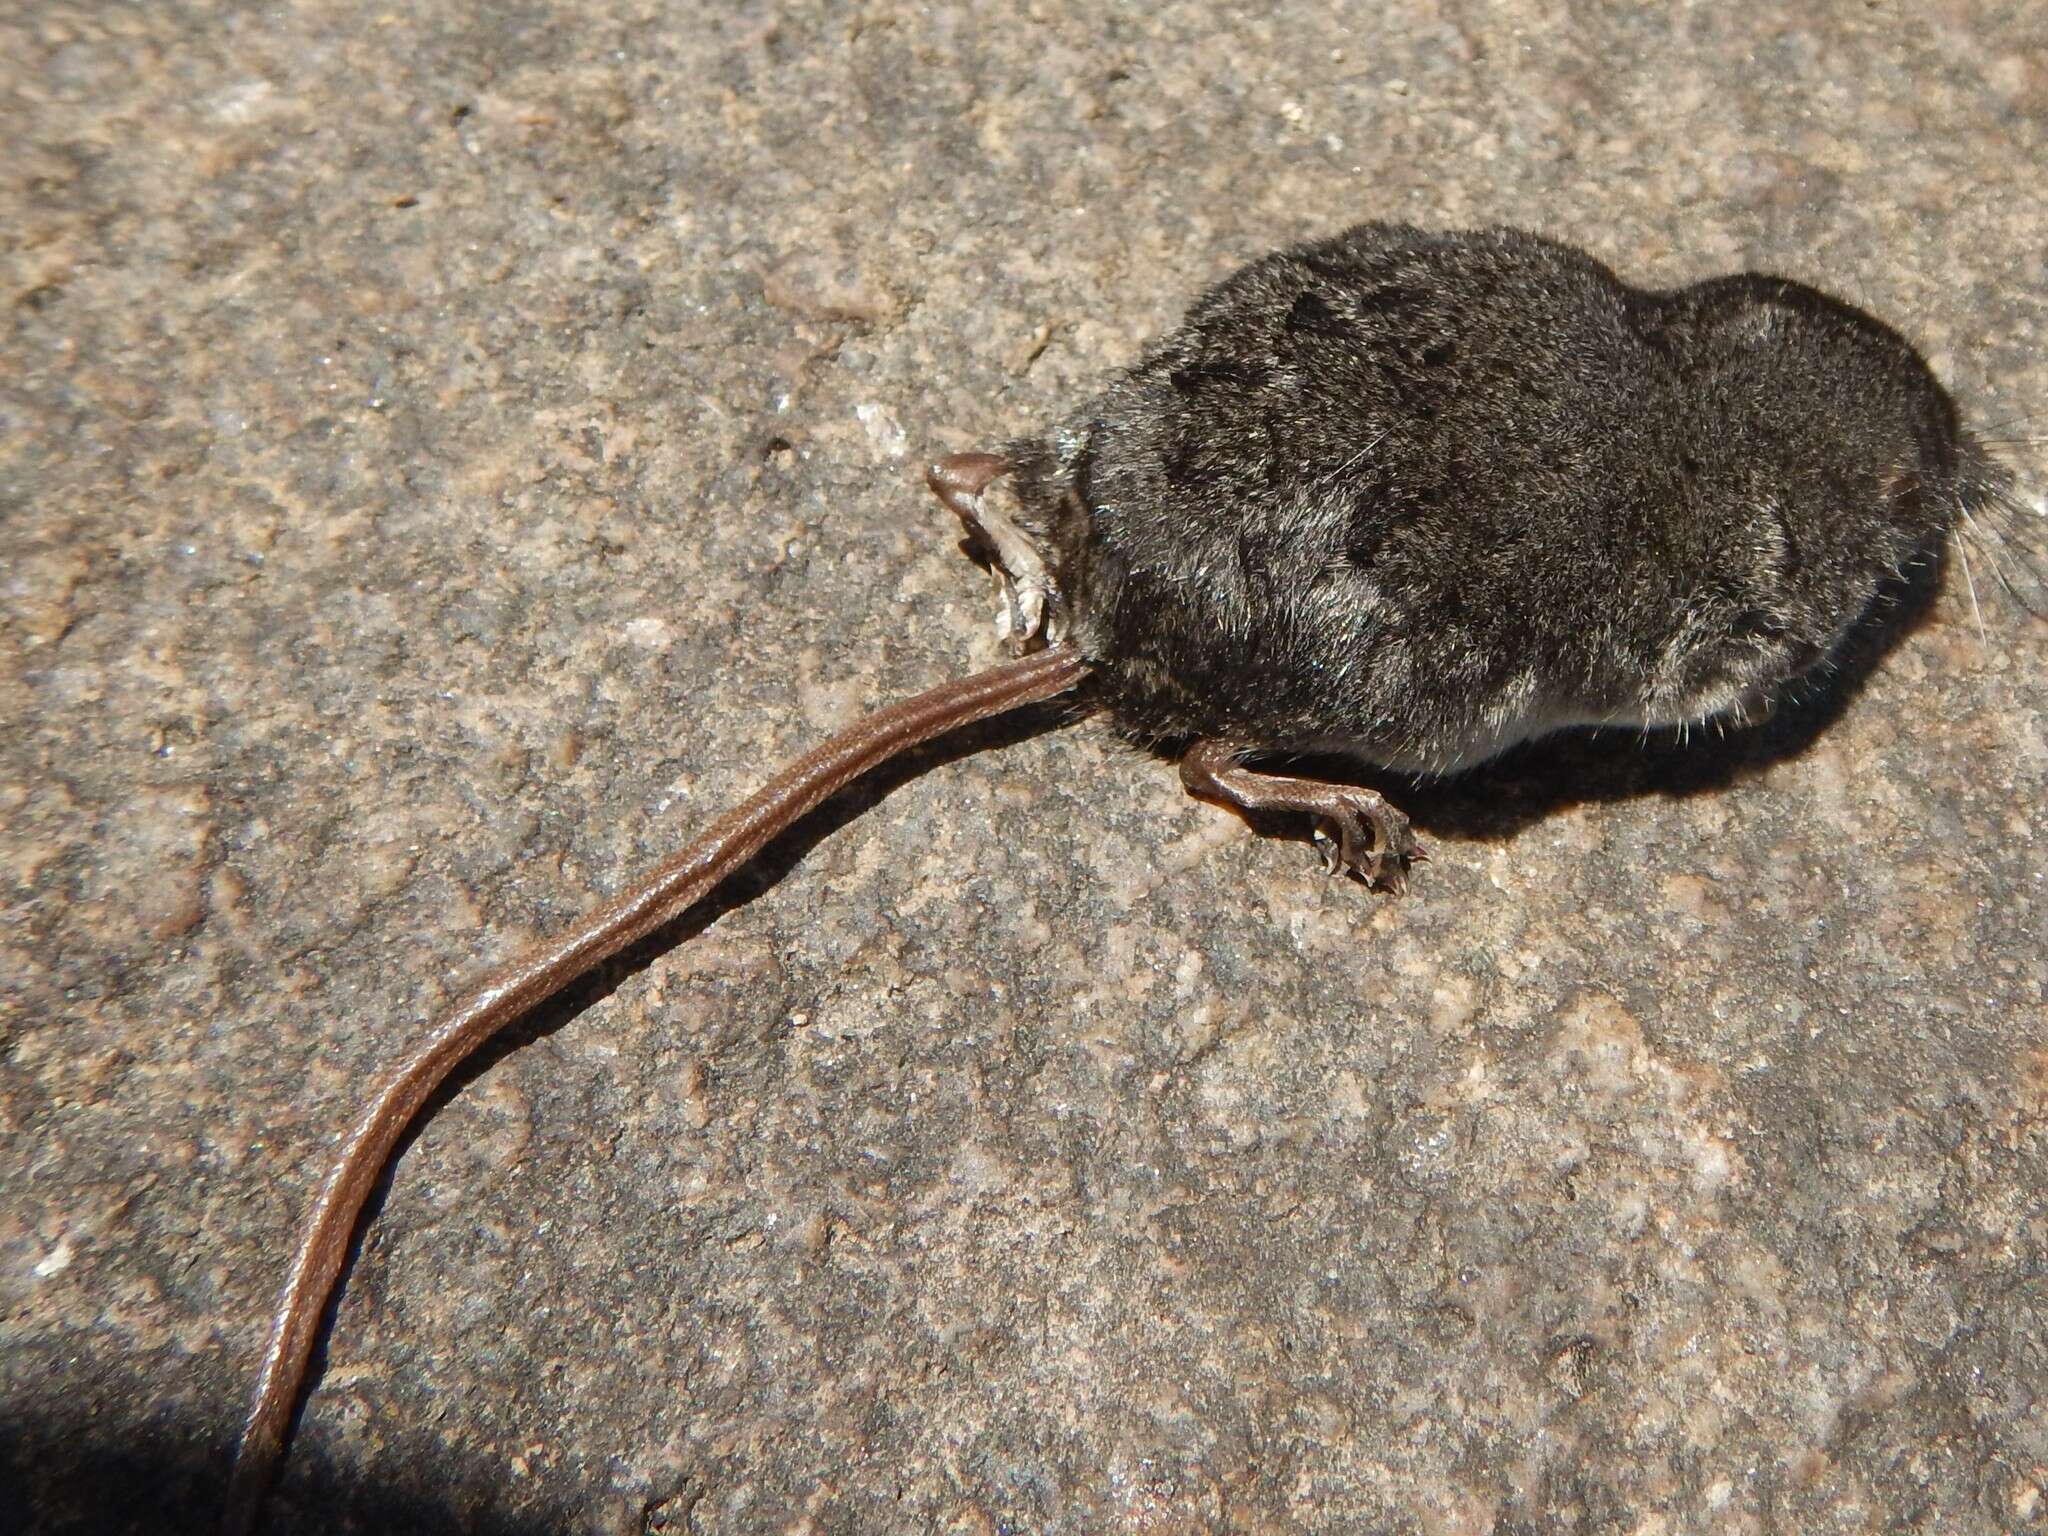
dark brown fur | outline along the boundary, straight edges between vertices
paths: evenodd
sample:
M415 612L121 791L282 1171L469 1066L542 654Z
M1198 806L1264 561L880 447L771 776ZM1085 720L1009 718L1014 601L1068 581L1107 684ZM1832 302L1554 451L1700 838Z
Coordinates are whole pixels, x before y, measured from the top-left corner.
M1564 724L1672 725L1745 708L1826 659L1891 574L1942 538L1956 513L1959 444L1955 409L1910 344L1872 317L1797 282L1746 273L1662 293L1631 287L1583 251L1511 229L1449 234L1372 223L1259 260L1214 287L1147 356L1048 437L1012 445L1020 523L1043 541L1065 607L1065 628L1097 669L1096 688L1124 728L1149 741L1220 737L1269 748L1338 748L1390 767L1450 771Z

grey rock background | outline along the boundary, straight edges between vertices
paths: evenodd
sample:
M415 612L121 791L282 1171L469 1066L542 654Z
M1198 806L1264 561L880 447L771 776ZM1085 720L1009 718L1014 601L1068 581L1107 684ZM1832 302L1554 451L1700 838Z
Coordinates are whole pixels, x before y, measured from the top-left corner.
M458 983L660 855L786 757L858 712L994 657L986 590L917 480L920 460L1046 422L1245 257L1365 217L1528 224L1578 241L1645 282L1761 265L1824 284L1914 335L1977 421L2048 432L2048 14L2026 3L1616 9L1533 4L1243 8L342 4L16 5L1 16L0 845L0 1493L36 1531L205 1528L296 1223L366 1079ZM350 1282L275 1510L286 1531L2004 1531L2048 1528L2048 1053L2043 622L1986 595L1981 631L1956 570L1826 725L1695 748L1564 742L1408 800L1435 857L1400 901L1321 882L1309 851L1181 796L1170 768L1041 717L933 754L812 823L690 939L615 968L470 1078L406 1151Z

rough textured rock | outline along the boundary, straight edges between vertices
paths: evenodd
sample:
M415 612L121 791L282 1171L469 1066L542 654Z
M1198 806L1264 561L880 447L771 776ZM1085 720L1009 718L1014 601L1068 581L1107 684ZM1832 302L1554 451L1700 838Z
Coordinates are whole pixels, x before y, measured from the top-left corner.
M1764 265L1839 291L1916 336L1972 417L2024 436L2048 423L2048 14L2026 5L1707 7L1596 19L1546 5L1138 9L329 3L15 6L0 21L0 528L0 1010L0 1493L40 1531L204 1528L296 1222L363 1081L460 980L661 853L786 755L857 712L992 656L987 596L915 466L1050 418L1242 258L1365 217L1529 224L1579 241L1644 282ZM1090 732L1008 725L930 755L804 828L697 933L587 986L465 1082L406 1151L355 1271L275 1509L286 1531L2016 1531L2048 1525L2048 861L2043 851L2045 625L1986 592L1980 629L1959 571L1834 708L1693 750L1574 740L1406 799L1435 857L1400 901L1321 882L1311 852L1181 796L1171 771Z

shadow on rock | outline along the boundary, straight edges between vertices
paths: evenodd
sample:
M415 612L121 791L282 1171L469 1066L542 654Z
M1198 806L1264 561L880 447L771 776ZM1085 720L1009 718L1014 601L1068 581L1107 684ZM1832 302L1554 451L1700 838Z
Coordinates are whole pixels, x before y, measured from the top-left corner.
M0 1422L0 1502L6 1509L6 1527L32 1536L212 1536L220 1519L228 1468L214 1429L127 1404L142 1398L148 1388L133 1382L122 1388L83 1392L62 1412L9 1409ZM569 1508L545 1509L527 1517L501 1513L505 1472L501 1466L452 1467L445 1445L408 1459L423 1469L400 1484L299 1457L270 1503L262 1529L278 1536L338 1536L342 1533L391 1533L395 1536L544 1536L565 1529L575 1517Z

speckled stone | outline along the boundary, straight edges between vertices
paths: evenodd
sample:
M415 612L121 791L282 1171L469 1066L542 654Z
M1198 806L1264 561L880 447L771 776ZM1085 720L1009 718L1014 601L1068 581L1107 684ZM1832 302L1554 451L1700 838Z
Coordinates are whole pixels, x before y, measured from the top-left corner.
M2048 462L2048 9L2021 3L1566 8L1528 3L1347 7L506 4L37 4L0 13L0 880L0 1499L41 1532L205 1529L298 1219L365 1081L461 979L583 907L836 724L996 655L987 594L916 466L1049 420L1243 258L1366 217L1528 224L1578 241L1648 283L1761 265L1840 291L1918 338L1969 414ZM1322 881L1310 851L1182 796L1170 768L1046 716L984 729L843 802L782 846L688 939L609 970L469 1076L407 1149L358 1261L276 1505L278 1530L545 1532L2002 1532L2048 1528L2047 624L1994 597L1979 548L1980 626L1959 569L1832 707L1692 748L1571 740L1406 798L1433 855L1402 900Z

